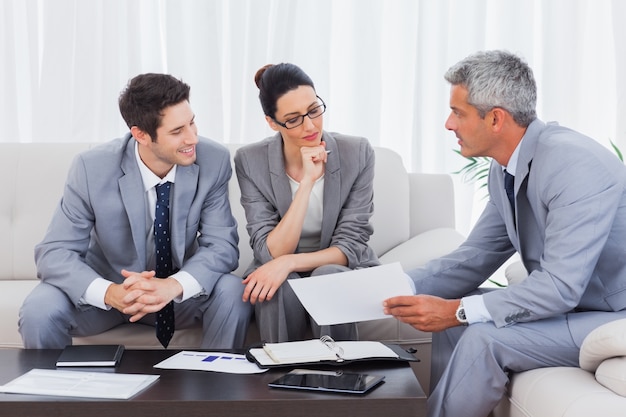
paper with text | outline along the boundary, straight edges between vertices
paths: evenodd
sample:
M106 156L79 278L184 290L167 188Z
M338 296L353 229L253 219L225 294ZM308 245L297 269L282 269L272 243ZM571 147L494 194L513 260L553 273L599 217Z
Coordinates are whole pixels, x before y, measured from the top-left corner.
M43 369L32 369L32 370L0 387L0 392L9 393L96 398L127 399L132 397L158 380L158 375L129 374Z
M396 296L405 295L413 295L413 291L407 277L399 263L391 264L326 275L297 279L291 279L287 281L307 311L319 325L330 325L380 319L391 317L384 314L382 304L385 299Z
M155 365L154 368L209 371L242 374L261 373L267 370L261 369L255 364L247 360L245 355L217 352L182 351Z

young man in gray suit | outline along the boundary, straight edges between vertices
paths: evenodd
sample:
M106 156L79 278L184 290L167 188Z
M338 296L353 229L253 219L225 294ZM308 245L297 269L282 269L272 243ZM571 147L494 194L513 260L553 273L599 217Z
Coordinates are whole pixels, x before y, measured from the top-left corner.
M26 299L20 311L19 328L26 348L61 348L72 343L72 337L98 334L122 323L139 322L156 326L159 339L166 348L175 329L201 324L203 328L202 348L242 348L252 310L248 303L242 303L243 286L240 278L230 274L238 265L238 237L228 198L228 183L232 173L228 149L211 140L198 137L194 114L189 103L189 86L167 74L142 74L132 79L119 98L120 111L130 130L124 137L98 146L79 155L71 166L63 194L44 239L34 250L40 282ZM161 215L154 211L161 206L164 219L169 219L168 235L162 240L153 232L162 225L154 218ZM161 184L169 188L169 201L162 202L155 191ZM157 253L157 241L166 242L168 254ZM159 335L161 323L165 323L163 338ZM167 311L168 317L155 321Z
M452 110L445 127L455 132L463 156L487 156L492 158L488 184L490 200L467 240L455 251L408 273L414 282L417 295L391 298L384 302L385 312L421 330L434 332L428 416L487 416L504 395L509 373L550 366L578 366L579 349L585 336L597 326L626 316L626 169L616 156L597 142L576 132L553 123L546 124L536 118L536 86L531 69L519 57L503 51L475 53L449 69L444 78L451 84L450 105ZM523 282L495 290L482 290L477 287L517 251L529 274ZM510 199L504 186L510 184Z

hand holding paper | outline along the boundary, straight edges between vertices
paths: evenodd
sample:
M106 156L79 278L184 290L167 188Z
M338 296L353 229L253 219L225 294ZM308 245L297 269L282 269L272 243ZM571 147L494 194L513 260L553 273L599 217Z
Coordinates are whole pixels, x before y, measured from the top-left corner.
M413 295L413 291L406 275L398 262L388 265L366 268L340 273L288 280L297 296L307 311L319 325L330 325L388 318L383 311L383 301L391 297L402 295Z

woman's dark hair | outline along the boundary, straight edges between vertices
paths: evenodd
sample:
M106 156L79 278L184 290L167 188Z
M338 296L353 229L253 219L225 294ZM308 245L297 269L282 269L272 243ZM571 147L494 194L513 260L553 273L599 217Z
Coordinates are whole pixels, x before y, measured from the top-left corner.
M312 87L315 90L314 84L310 77L301 69L296 65L288 63L281 63L276 65L272 64L265 65L256 72L254 80L259 90L259 98L264 114L272 118L275 117L277 100L286 93L303 85Z
M190 86L168 74L145 73L132 78L120 95L118 102L121 114L129 128L135 126L150 135L152 141L156 141L157 137L156 131L161 124L164 108L189 100Z

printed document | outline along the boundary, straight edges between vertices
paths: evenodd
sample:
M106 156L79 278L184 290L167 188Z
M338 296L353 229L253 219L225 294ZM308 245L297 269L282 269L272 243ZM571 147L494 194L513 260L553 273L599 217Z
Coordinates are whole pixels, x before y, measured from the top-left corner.
M261 369L254 363L250 362L246 359L245 355L215 352L182 351L155 365L154 368L169 369L198 370L203 371L211 371L229 373L244 374L261 373L266 371L266 369Z
M297 296L307 311L319 325L330 325L379 319L391 317L384 314L382 304L385 299L395 296L414 294L408 277L403 271L399 263L378 266L354 270L340 273L288 280Z
M0 387L0 392L9 393L96 398L128 399L149 386L158 380L159 375L128 374L44 369L32 369L32 370Z

